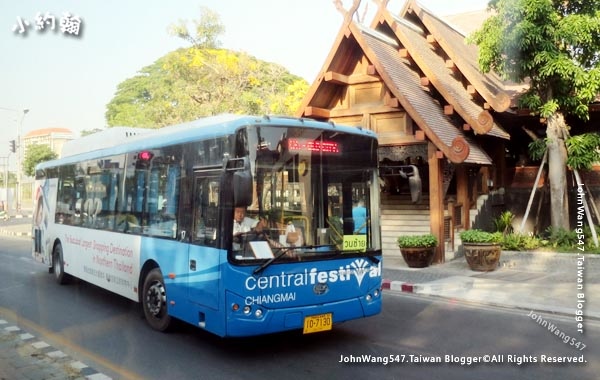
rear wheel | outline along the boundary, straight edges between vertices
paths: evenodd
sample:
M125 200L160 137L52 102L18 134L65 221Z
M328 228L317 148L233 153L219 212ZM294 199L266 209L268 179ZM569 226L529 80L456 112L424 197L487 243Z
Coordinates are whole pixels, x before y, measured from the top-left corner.
M62 245L59 243L57 243L53 251L53 264L52 266L55 279L58 284L62 285L66 284L70 281L71 277L70 275L64 272L64 263Z
M172 319L168 314L167 305L167 296L163 277L160 269L154 268L149 272L144 281L142 302L145 319L152 328L159 331L167 331L171 325Z

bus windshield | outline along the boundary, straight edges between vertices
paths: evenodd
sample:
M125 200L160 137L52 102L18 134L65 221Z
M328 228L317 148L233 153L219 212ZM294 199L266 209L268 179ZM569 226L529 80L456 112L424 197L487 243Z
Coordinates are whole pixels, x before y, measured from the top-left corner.
M276 257L282 260L301 260L346 254L365 255L380 254L380 239L377 218L374 218L372 205L379 204L379 192L373 190L377 184L377 141L372 137L346 133L338 131L293 127L267 128L259 126L251 126L238 133L238 144L243 144L251 165L253 181L253 202L247 209L247 217L255 219L257 228L251 233L233 237L233 259L247 261Z

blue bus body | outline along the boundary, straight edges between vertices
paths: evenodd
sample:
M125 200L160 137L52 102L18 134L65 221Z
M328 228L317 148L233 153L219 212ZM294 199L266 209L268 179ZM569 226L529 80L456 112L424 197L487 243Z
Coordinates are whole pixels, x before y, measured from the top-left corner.
M33 230L35 259L48 265L59 283L66 283L71 276L79 278L140 303L151 326L158 330L167 330L173 317L221 336L249 336L301 328L307 333L329 330L333 324L378 314L381 309L382 262L378 207L376 136L369 131L306 120L225 115L184 124L129 138L126 142L40 164L36 169L37 188ZM267 227L251 239L246 236L241 240L231 233L233 208L245 206L256 219L265 218ZM369 224L367 234L357 234L351 219L352 202L360 197L367 205Z

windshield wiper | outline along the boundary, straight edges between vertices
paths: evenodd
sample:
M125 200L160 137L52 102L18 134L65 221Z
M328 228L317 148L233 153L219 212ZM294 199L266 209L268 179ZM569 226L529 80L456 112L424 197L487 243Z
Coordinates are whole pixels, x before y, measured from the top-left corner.
M279 248L282 250L278 254L266 261L253 271L253 274L257 274L264 270L267 267L287 253L291 250L297 248L295 247L285 247L283 248Z

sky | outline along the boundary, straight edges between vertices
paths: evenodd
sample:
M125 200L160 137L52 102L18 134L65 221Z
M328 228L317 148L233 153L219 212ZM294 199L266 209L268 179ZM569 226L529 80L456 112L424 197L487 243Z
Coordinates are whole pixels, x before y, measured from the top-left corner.
M226 30L220 39L223 48L245 52L262 60L279 64L312 83L323 65L343 21L343 17L336 9L332 0L66 0L1 0L0 5L0 135L0 161L9 154L9 141L36 129L55 127L68 128L78 137L80 131L106 127L105 117L106 105L113 97L119 83L134 76L140 69L153 63L163 55L178 48L189 46L186 42L168 34L168 26L178 21L199 19L201 7L207 7L218 13ZM487 8L487 0L419 0L422 6L442 16ZM405 0L391 0L387 8L394 13L399 13ZM43 31L36 30L36 16L48 15ZM375 2L364 0L362 7L368 4L369 14L375 10ZM61 31L61 21L72 21L65 32ZM353 1L343 0L344 7L349 8ZM52 31L51 15L55 23Z

